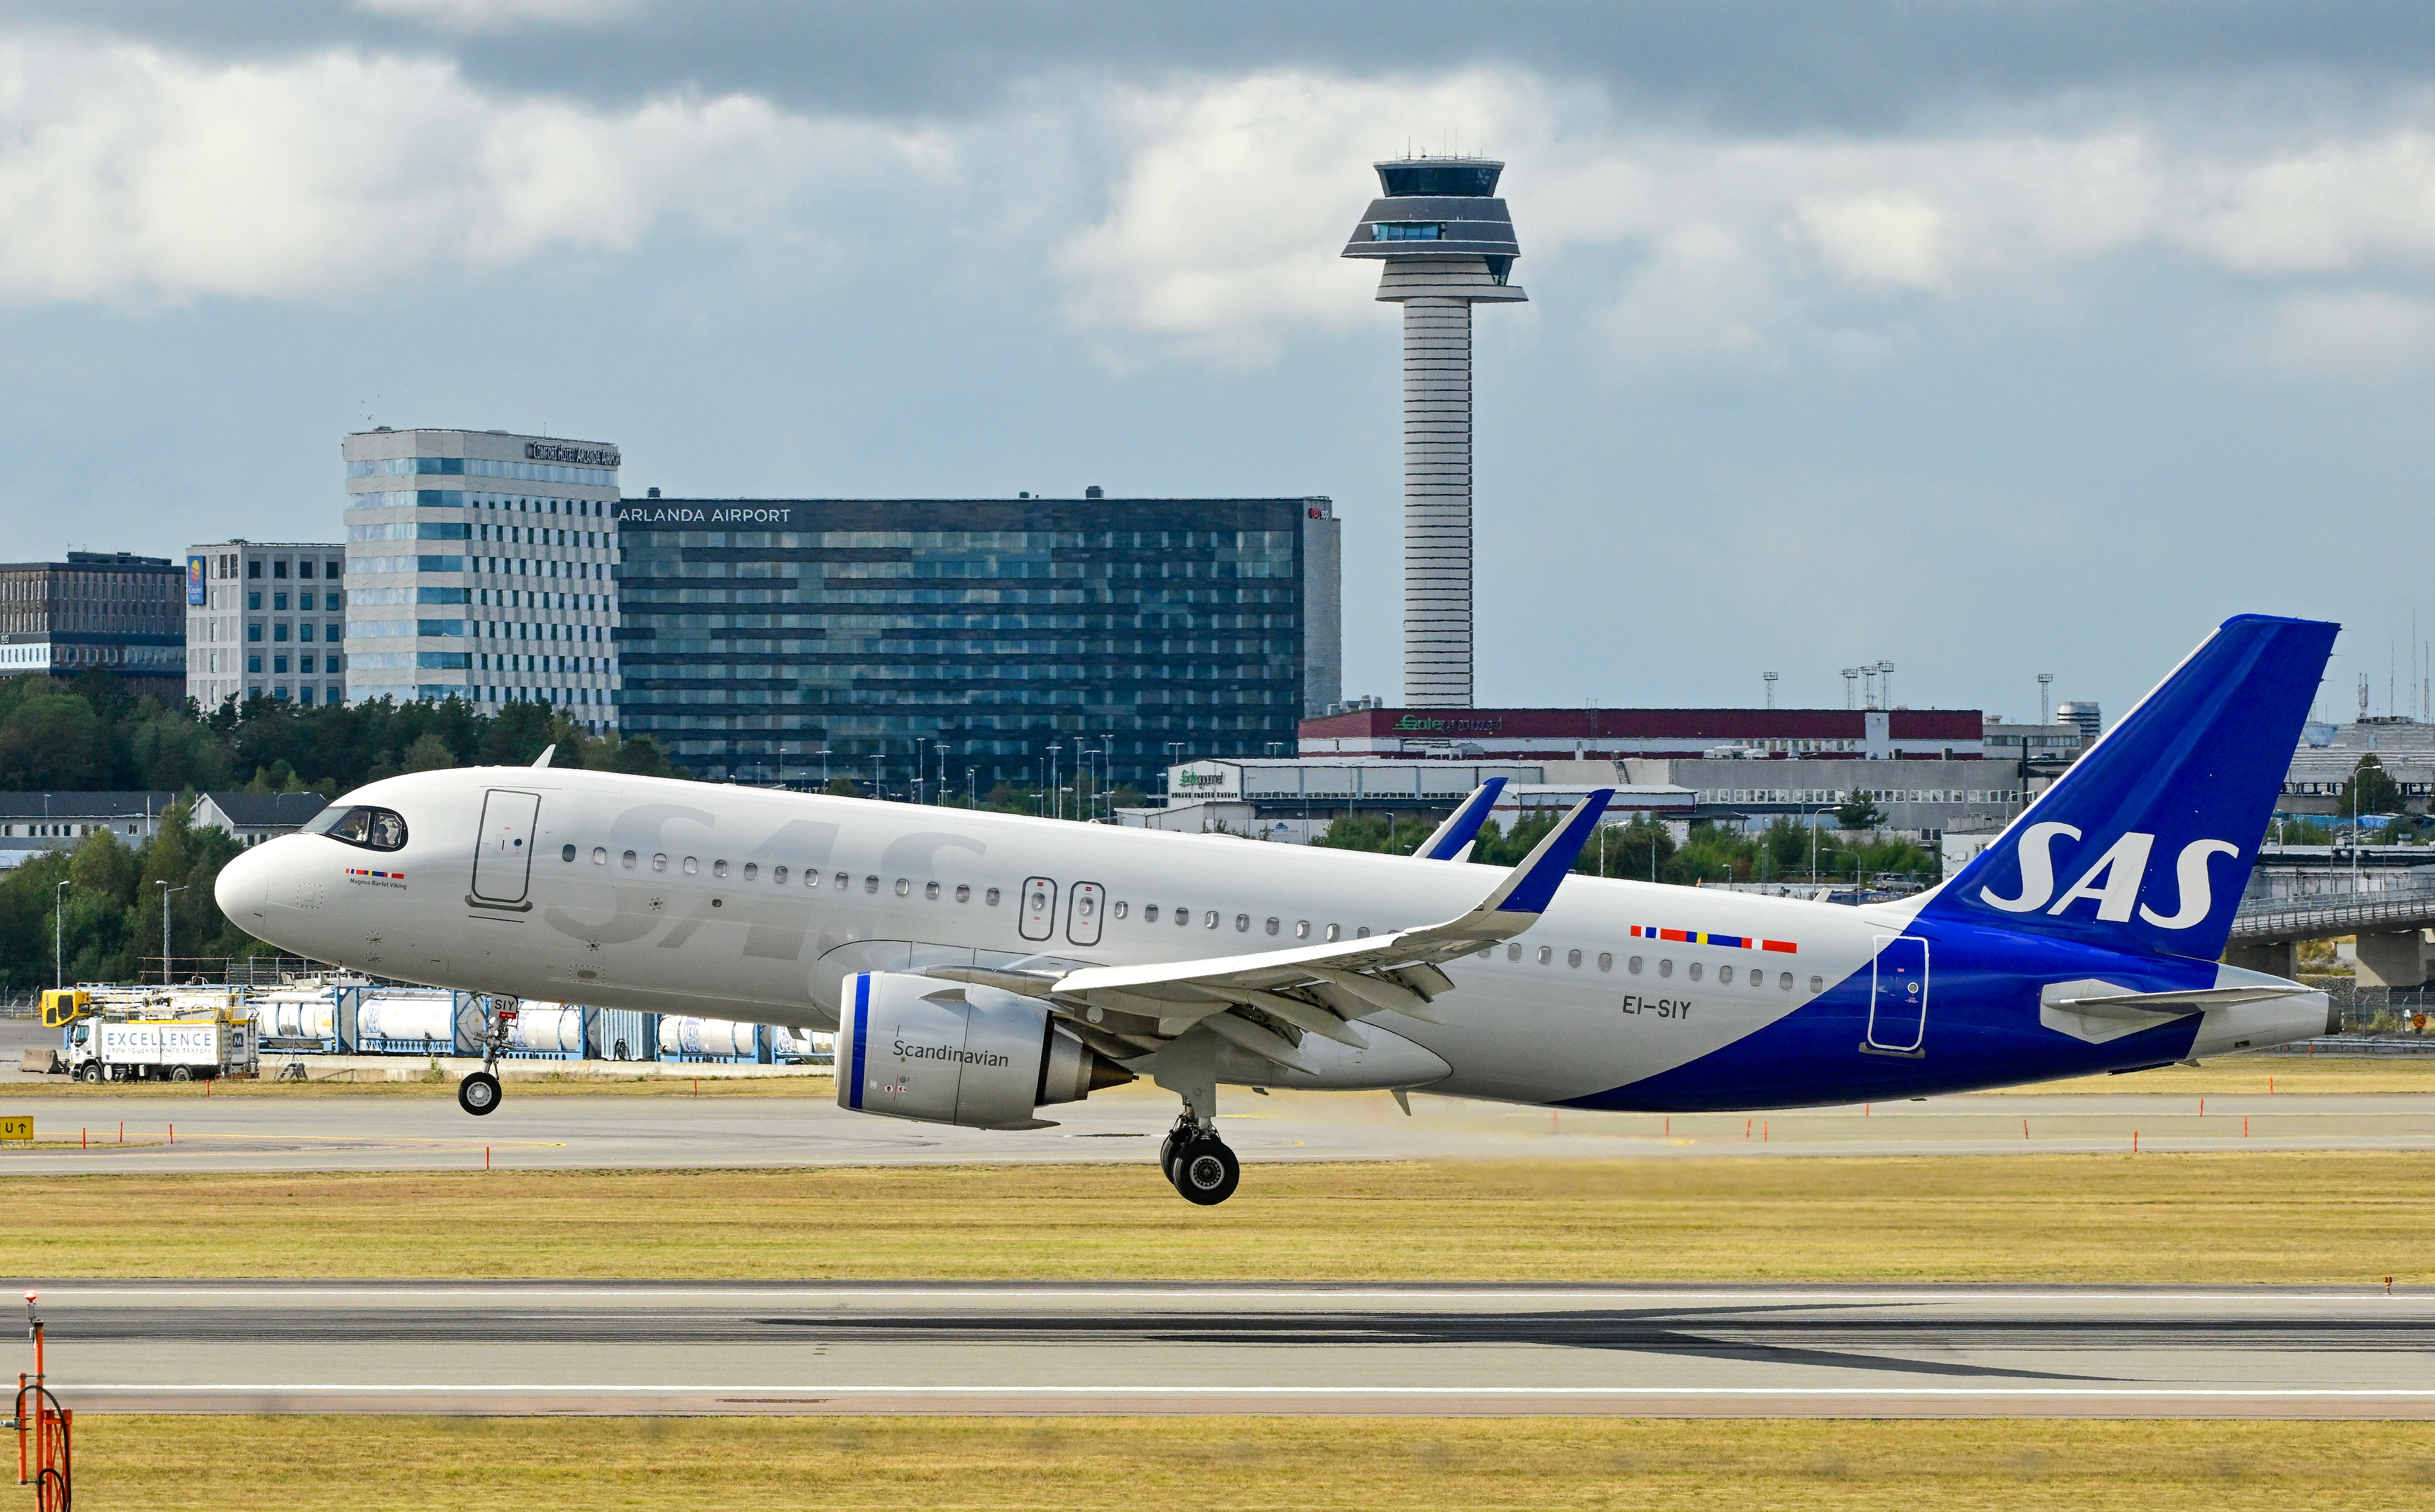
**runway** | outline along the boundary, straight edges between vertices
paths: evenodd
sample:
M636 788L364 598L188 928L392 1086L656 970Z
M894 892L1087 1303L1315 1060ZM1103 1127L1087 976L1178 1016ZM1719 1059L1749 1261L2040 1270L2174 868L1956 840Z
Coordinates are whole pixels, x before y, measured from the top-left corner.
M662 1168L1148 1161L1178 1107L1173 1096L1143 1084L1054 1108L1058 1128L1016 1133L974 1130L846 1112L826 1097L522 1095L512 1083L500 1109L485 1119L463 1115L445 1089L287 1097L271 1088L238 1096L138 1094L64 1088L0 1108L35 1116L37 1146L0 1147L0 1173L352 1171L498 1168ZM2197 1150L2435 1150L2435 1097L2412 1093L2294 1095L1973 1094L1895 1104L1740 1114L1616 1114L1508 1107L1414 1094L1408 1119L1385 1093L1289 1092L1264 1098L1231 1090L1221 1104L1220 1130L1248 1161L1417 1159L1584 1159L2059 1153Z
M385 1413L1166 1413L2435 1418L2435 1290L1851 1286L1720 1287L613 1283L112 1282L38 1282L58 1389L78 1412Z

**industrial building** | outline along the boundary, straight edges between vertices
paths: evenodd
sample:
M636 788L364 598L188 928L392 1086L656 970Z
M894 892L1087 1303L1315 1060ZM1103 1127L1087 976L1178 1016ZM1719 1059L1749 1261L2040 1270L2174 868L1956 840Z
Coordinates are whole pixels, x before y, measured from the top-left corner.
M1368 206L1340 255L1382 263L1376 300L1403 306L1404 563L1405 567L1404 702L1416 709L1468 709L1474 700L1475 670L1473 490L1472 305L1479 302L1524 302L1525 291L1508 281L1519 249L1508 205L1495 196L1503 163L1464 157L1417 157L1374 163L1382 195Z
M1889 711L1708 709L1683 710L1422 709L1358 709L1303 721L1298 748L1304 756L1438 757L1477 760L1615 760L1631 758L1805 758L1975 760L1985 756L1985 718L1977 711L1895 709Z
M182 568L169 558L73 550L65 561L0 564L0 677L34 674L70 680L95 667L112 673L138 696L154 696L174 707L185 699Z
M488 714L513 701L541 701L561 708L598 732L616 723L616 522L621 457L615 445L492 431L379 428L344 437L348 700L464 698Z
M2435 792L2435 726L2400 715L2365 717L2350 723L2313 722L2306 726L2287 775L2278 807L2278 816L2319 820L2347 821L2341 795L2364 759L2373 754L2416 813L2426 813Z
M846 776L894 793L919 781L930 794L1069 780L1088 750L1097 781L1148 785L1175 756L1289 747L1302 714L1340 696L1339 529L1327 498L1185 499L1105 498L1096 487L1079 499L839 500L634 499L622 508L619 643L625 730L652 736L674 761L700 777L801 786Z
M306 706L339 704L343 700L344 545L337 542L253 542L239 539L187 547L184 586L186 681L190 696L207 712L233 699L267 698Z

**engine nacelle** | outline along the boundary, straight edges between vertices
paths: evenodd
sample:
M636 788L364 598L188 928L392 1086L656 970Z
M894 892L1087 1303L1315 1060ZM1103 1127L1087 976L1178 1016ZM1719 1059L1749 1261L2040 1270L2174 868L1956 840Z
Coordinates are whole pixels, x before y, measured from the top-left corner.
M1083 1100L1092 1090L1133 1080L1133 1074L1092 1050L1056 1022L1044 1005L1010 993L901 972L871 972L847 978L837 1044L838 1103L850 1109L923 1121L1000 1129L1046 1126L1032 1116L1035 1107Z

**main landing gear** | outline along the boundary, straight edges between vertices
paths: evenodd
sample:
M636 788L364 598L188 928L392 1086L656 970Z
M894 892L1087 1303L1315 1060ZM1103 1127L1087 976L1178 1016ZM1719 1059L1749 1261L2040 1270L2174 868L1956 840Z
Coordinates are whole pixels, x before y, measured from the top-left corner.
M480 1039L483 1055L483 1070L464 1075L457 1091L460 1109L473 1116L485 1116L498 1108L503 1095L500 1080L495 1073L496 1063L507 1046L509 1031L519 1013L515 1006L486 1006Z
M1182 1116L1162 1143L1160 1156L1162 1169L1180 1194L1197 1205L1211 1206L1225 1201L1238 1187L1241 1174L1240 1160L1212 1128L1202 1126L1188 1112Z

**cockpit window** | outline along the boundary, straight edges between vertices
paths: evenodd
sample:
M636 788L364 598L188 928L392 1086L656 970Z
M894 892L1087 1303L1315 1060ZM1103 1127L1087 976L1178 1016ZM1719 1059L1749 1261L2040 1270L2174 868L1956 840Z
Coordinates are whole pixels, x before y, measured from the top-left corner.
M306 827L308 833L319 833L341 842L381 851L394 851L402 849L407 841L407 828L402 816L384 808L355 806L343 809L333 807Z

